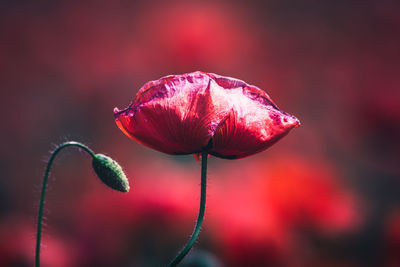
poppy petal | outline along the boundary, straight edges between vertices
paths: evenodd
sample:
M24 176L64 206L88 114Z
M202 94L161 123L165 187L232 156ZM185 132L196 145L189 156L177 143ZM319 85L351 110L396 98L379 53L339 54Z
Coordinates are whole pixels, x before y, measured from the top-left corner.
M196 72L187 75L171 76L147 84L142 87L133 103L125 110L121 112L116 109L115 114L117 124L125 134L143 144L160 151L169 154L189 154L201 152L202 148L207 145L220 120L226 115L221 107L213 104L211 93L213 90L210 78L200 72Z
M212 149L209 150L211 154L224 158L240 158L251 155L266 149L288 133L293 128L299 126L299 121L295 117L280 111L265 92L254 86L249 86L244 83L240 83L235 80L229 84L224 80L225 87L230 89L224 91L226 94L224 98L231 104L231 110L227 116L221 122L214 133L212 140ZM231 84L240 86L235 89Z
M223 158L230 159L236 159L245 157L265 150L287 134L288 134L289 130L299 125L297 119L287 118L291 121L287 124L278 125L278 119L274 120L275 127L269 126L272 120L266 119L265 118L264 123L259 123L239 117L236 111L232 109L232 111L216 130L212 139L212 149L210 150L210 154Z

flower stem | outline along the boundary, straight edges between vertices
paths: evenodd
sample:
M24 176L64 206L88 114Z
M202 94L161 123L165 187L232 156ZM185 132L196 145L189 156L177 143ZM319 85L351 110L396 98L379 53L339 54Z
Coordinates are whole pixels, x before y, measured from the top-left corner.
M201 177L201 192L200 205L199 212L196 224L194 230L190 239L185 246L175 258L168 266L169 267L173 267L177 266L188 253L194 244L198 237L202 224L204 218L206 199L207 170L207 165L208 153L204 151L202 153Z
M40 266L40 251L41 243L42 225L42 221L44 205L45 196L48 180L50 169L55 157L59 151L66 147L71 146L76 146L82 149L91 155L93 159L95 155L93 151L83 144L78 142L73 141L69 141L59 145L52 153L48 161L43 180L39 205L38 215L37 234L36 243L35 262L35 266L38 267Z

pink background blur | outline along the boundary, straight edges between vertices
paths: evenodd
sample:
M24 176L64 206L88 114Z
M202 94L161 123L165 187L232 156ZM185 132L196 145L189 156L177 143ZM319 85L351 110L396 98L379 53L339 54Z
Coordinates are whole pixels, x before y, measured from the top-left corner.
M123 165L132 186L128 195L114 192L102 185L91 170L89 156L74 149L66 149L57 157L52 173L47 197L42 259L44 267L89 266L164 266L173 258L189 237L197 215L200 186L200 164L190 156L168 156L142 146L126 137L115 125L112 110L126 107L144 83L169 74L178 74L199 70L238 78L264 89L282 109L298 117L303 124L268 150L251 157L235 161L210 158L207 207L204 228L194 249L183 266L216 266L237 267L260 266L400 266L400 1L320 1L314 0L230 1L121 1L102 0L73 3L69 1L1 1L0 6L0 108L2 112L0 178L0 266L33 266L37 204L45 163L55 145L67 140L83 141L97 152L109 154Z

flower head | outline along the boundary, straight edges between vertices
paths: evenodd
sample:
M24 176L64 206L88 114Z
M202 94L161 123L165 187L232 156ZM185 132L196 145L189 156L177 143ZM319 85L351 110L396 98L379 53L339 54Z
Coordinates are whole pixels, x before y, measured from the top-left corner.
M299 119L280 110L263 90L237 79L198 71L192 73L166 76L158 80L148 82L140 89L135 98L127 108L121 111L115 108L114 113L118 127L129 137L149 147L168 154L195 154L205 150L210 154L218 157L232 159L245 157L264 150L284 136L293 128L300 125Z

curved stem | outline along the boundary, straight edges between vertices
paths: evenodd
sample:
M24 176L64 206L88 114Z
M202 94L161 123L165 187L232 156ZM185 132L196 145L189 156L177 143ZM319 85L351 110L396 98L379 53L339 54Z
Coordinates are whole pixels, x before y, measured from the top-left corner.
M39 205L38 215L37 234L36 244L35 261L35 266L38 267L40 266L40 249L41 243L42 225L42 221L44 205L45 196L50 169L55 157L59 151L66 147L71 146L76 146L84 150L88 153L93 157L96 156L94 152L82 143L72 141L68 141L59 145L52 153L48 161L43 180Z
M206 186L207 180L206 176L207 172L207 165L208 153L204 151L202 153L201 180L201 192L200 205L199 212L195 228L190 239L185 246L175 258L168 266L169 267L173 267L178 265L191 249L198 237L202 224L204 218L206 199Z

